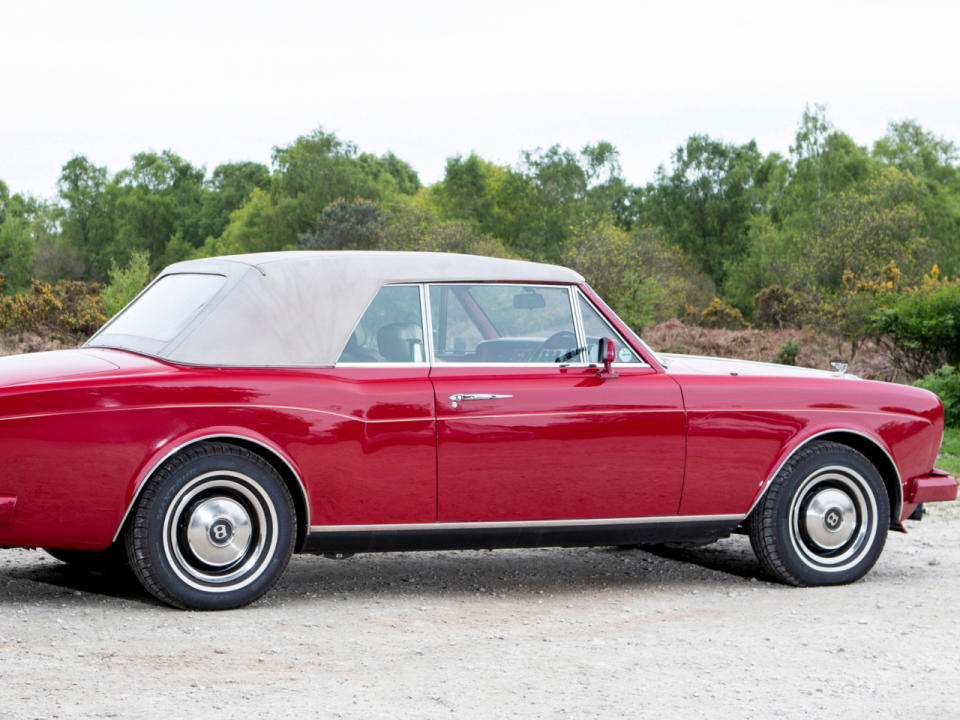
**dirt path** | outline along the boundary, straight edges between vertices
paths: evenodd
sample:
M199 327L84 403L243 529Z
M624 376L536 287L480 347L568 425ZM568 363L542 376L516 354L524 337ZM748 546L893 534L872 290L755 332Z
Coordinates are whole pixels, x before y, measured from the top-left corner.
M955 718L960 704L960 622L955 608L960 591L960 503L936 508L906 536L892 533L879 564L863 582L839 588L793 589L761 580L746 538L735 537L706 548L663 556L637 550L583 549L369 555L342 561L295 557L280 585L264 600L248 609L219 613L187 613L159 607L134 585L76 573L39 551L0 550L0 718L170 717L427 718L617 718L625 716L669 718L875 717L905 714L920 718Z

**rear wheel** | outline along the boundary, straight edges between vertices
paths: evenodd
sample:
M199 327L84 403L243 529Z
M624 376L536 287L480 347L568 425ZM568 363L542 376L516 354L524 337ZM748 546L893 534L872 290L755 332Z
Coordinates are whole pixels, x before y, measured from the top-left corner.
M884 546L890 519L889 500L881 477L875 467L858 451L838 443L823 441L810 444L792 457L780 472L749 518L748 525L752 547L764 568L779 581L795 585L829 585L849 583L861 578L873 567Z
M295 543L295 513L290 493L276 471L259 456L231 445L212 443L194 446L167 462L149 482L143 492L127 534L126 549L135 574L147 590L165 603L187 609L228 609L251 603L269 590L285 569Z

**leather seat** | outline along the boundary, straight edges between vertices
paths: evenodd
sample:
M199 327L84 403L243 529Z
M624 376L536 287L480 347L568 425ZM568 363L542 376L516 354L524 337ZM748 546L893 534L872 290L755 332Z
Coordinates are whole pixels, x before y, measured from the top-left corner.
M379 352L387 362L410 362L423 359L422 351L418 357L415 353L415 347L420 346L422 349L422 333L420 325L415 323L392 323L379 329L377 333L377 340Z

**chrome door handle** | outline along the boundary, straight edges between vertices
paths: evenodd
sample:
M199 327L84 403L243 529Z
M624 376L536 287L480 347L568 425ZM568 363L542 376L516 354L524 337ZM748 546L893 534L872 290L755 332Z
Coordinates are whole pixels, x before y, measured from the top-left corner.
M507 394L468 394L457 393L448 397L452 404L452 407L456 408L459 402L471 400L490 400L511 398L514 396Z

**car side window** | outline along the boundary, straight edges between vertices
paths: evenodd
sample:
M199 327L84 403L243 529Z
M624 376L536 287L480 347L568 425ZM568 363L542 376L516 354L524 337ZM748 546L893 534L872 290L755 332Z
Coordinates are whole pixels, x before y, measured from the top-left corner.
M378 293L366 310L344 348L338 362L343 363L392 363L425 362L420 295L419 286L384 286Z
M537 363L582 362L582 352L578 347L568 288L564 286L489 284L466 284L432 285L429 289L431 315L434 337L434 354L436 362L493 363Z
M604 337L613 338L616 354L616 362L625 363L643 363L642 359L624 342L620 336L588 301L578 293L579 303L587 344L589 362L600 363L600 351L599 340Z

